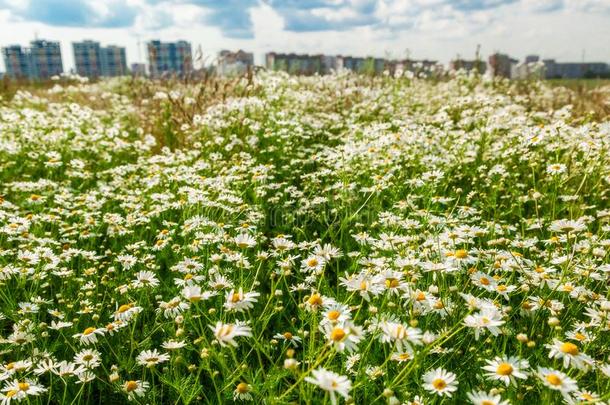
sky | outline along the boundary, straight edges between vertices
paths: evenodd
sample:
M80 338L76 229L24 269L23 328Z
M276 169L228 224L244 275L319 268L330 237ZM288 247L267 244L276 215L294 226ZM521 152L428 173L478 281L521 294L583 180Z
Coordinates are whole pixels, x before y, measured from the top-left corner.
M74 68L71 42L90 39L126 47L128 63L145 62L145 42L154 39L169 41L183 39L191 42L196 55L201 55L201 62L212 63L220 49L243 49L254 53L256 63L263 63L265 51L316 53L399 58L432 59L445 64L457 56L473 59L479 44L483 57L500 50L522 61L526 55L535 54L560 61L593 61L610 62L610 0L0 0L0 46L19 44L25 46L34 38L61 41L65 70Z

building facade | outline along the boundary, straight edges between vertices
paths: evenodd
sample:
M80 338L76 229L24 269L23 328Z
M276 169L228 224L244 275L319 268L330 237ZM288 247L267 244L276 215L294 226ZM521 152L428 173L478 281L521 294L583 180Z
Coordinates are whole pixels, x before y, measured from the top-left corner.
M101 47L99 42L86 40L82 42L73 43L73 48L77 75L93 78L103 76L107 77L120 76L127 74L126 52L124 47L111 46L105 47Z
M158 40L149 41L147 45L150 75L155 78L167 75L172 75L185 76L193 71L191 43L185 41L181 41L169 43L164 43Z
M63 73L63 64L60 46L59 42L42 40L31 41L29 49L30 64L30 77L34 79L47 80Z
M518 60L512 58L508 55L499 53L495 53L489 57L489 64L490 70L493 76L498 77L510 78L515 77Z
M239 75L243 74L253 67L254 63L254 58L253 54L239 49L237 52L233 52L226 50L222 50L218 56L217 72L221 75Z
M126 52L125 48L111 45L100 49L101 71L103 76L110 77L123 76L128 74L126 58Z
M102 76L101 59L100 55L101 51L100 43L93 41L87 40L85 41L73 43L73 49L76 72L79 76L93 78Z
M29 56L20 45L12 45L1 49L6 70L6 75L14 79L23 79L31 77Z
M63 64L59 42L42 40L36 40L31 42L29 47L22 48L20 45L13 45L8 47L2 48L2 52L8 76L14 78L24 78L38 80L46 80L63 73Z

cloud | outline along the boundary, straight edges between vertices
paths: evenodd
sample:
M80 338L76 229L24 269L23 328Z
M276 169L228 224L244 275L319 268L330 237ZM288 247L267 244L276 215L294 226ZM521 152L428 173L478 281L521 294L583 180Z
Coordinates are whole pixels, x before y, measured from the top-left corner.
M0 4L10 10L12 15L26 21L40 22L52 26L77 27L93 27L114 28L131 26L137 14L136 9L121 0L113 0L104 3L98 2L94 3L81 0L31 0L24 5L6 1Z

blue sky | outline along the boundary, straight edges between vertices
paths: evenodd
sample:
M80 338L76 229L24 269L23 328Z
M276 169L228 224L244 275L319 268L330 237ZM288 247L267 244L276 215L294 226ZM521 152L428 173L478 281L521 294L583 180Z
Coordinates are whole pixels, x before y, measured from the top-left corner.
M66 67L72 67L71 42L87 38L126 46L129 62L141 61L143 53L141 44L156 37L165 40L186 39L193 43L194 48L201 47L203 55L210 61L221 48L243 48L254 52L258 61L262 61L262 54L269 50L401 57L430 58L445 62L456 56L473 57L477 44L481 44L484 56L499 49L520 59L531 53L562 60L581 60L583 53L588 60L610 61L610 0L0 0L0 45L26 44L36 35L41 38L61 41Z

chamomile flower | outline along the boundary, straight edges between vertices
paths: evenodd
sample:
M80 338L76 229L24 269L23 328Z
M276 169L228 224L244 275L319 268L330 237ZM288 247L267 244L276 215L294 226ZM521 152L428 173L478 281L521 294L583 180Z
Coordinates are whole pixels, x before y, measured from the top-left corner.
M511 357L502 356L504 357L497 357L492 360L486 360L487 365L481 368L486 371L487 378L491 380L498 380L502 382L507 386L511 384L517 384L517 379L527 379L527 372L529 368L529 362L526 360L511 356Z
M547 344L546 347L550 349L549 358L563 359L563 368L568 368L571 364L577 368L584 370L587 370L593 363L593 359L584 353L581 352L577 345L571 342L563 342L557 339L553 339L553 344Z
M137 380L127 380L122 386L123 392L127 393L129 401L134 400L139 397L144 397L146 393L150 386L149 382Z
M506 400L502 400L501 396L497 394L487 393L484 391L477 391L475 392L471 392L467 394L469 399L473 405L510 405L510 401Z
M251 328L247 326L243 323L238 322L233 324L229 323L225 324L220 321L218 321L215 326L209 326L212 330L216 339L221 346L225 346L230 345L237 348L237 343L235 340L236 337L251 337L252 335Z
M537 371L537 375L544 385L550 388L550 389L559 391L563 394L567 394L577 390L578 388L576 381L569 377L565 374L559 371L543 367L539 367Z
M440 396L446 396L451 397L454 392L457 391L458 382L455 374L451 372L447 371L442 368L436 368L438 369L431 370L425 373L422 378L424 382L423 387L425 389L431 393L434 393Z
M154 349L152 350L147 350L143 351L138 355L136 359L139 364L148 367L148 368L153 367L161 363L168 361L171 357L167 354L161 353Z
M352 382L345 376L340 375L334 372L321 368L317 369L312 371L311 377L306 377L305 380L306 381L317 386L323 390L329 393L331 402L334 405L337 403L337 394L346 399L349 397L349 391L351 390Z

